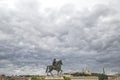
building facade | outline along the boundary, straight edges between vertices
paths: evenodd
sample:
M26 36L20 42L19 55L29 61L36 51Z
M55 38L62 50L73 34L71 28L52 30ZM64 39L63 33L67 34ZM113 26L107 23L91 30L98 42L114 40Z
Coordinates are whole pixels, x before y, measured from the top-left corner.
M115 76L108 76L108 80L120 80L120 75L118 76L119 75Z

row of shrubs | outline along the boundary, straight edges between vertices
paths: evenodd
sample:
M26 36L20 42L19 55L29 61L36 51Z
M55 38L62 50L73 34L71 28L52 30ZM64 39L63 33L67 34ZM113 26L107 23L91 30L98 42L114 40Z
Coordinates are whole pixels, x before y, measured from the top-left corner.
M82 73L77 72L71 75L76 76L96 76L100 79L98 80L107 80L108 78L108 76L104 74L98 73L92 73L91 75Z

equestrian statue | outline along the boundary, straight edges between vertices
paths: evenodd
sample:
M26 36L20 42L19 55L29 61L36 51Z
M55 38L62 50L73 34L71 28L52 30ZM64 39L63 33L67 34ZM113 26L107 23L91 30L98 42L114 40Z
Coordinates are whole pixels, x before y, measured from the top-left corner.
M52 65L48 65L46 69L47 76L49 72L52 76L53 75L52 72L54 70L56 70L58 75L62 73L61 66L63 65L62 60L56 61L56 59L54 59Z

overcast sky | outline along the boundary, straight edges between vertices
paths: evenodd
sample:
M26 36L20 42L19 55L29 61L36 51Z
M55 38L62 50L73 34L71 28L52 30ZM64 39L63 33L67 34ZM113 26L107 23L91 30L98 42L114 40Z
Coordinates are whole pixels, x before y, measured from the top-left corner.
M20 74L45 74L46 66L51 64L54 57L58 60L63 59L63 67L62 65L63 72L71 72L75 71L80 72L86 67L93 72L102 72L102 68L104 67L107 74L120 73L120 5L119 7L120 0L0 0L0 74L14 75L15 74L19 75Z

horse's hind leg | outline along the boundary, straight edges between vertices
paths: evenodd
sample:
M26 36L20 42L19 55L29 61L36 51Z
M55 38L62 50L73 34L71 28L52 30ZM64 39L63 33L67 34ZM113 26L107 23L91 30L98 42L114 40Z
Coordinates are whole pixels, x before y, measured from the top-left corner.
M48 72L47 75L48 77Z

